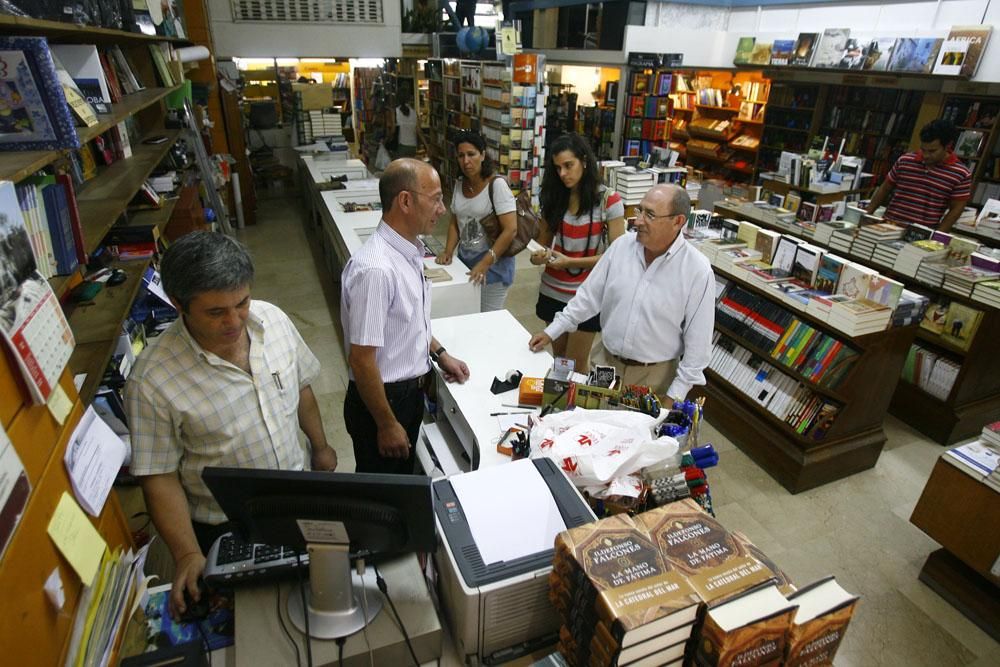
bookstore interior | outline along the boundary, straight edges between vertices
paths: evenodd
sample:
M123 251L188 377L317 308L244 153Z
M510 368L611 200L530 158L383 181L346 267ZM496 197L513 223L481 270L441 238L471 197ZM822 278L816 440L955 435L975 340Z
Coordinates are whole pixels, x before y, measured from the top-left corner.
M537 665L593 667L671 665L995 665L1000 651L1000 352L1000 115L1000 48L990 37L1000 14L987 0L916 0L879 5L850 2L523 2L124 0L0 0L0 593L5 601L0 639L13 665ZM404 320L384 312L364 319L378 341L397 339L388 322L404 322L432 340L426 375L386 384L388 351L361 382L347 295L361 294L347 275L401 235L423 256L424 302ZM353 401L398 423L400 386L418 394L424 417L407 436L413 475L361 473L356 451L396 456L375 420L367 442L350 422ZM284 343L265 345L259 298L277 307L317 376L290 394L269 360ZM251 305L247 284L201 281L203 244L249 249L257 268ZM241 362L214 353L206 322L231 316L194 306L205 295L240 296ZM302 428L289 439L299 458L239 451L278 446L271 400ZM412 234L422 190L398 192L403 172L409 189L440 181L439 218ZM249 410L226 405L229 385L251 386ZM641 269L615 266L635 242L646 251ZM164 356L175 340L195 351L189 366ZM599 315L554 340L546 335L585 312ZM400 261L386 260L395 272L393 290L409 289ZM400 308L403 290L368 307ZM624 307L611 296L624 282L633 303ZM475 212L477 180L490 194Z

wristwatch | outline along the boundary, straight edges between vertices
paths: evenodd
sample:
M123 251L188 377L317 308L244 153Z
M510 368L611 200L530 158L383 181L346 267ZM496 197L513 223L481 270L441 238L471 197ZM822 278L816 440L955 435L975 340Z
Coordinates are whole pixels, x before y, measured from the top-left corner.
M430 352L430 357L434 363L439 363L440 356L446 352L445 347L441 346L438 348Z
M488 253L491 257L493 261L493 263L496 263L498 258L495 252L492 248L488 248Z

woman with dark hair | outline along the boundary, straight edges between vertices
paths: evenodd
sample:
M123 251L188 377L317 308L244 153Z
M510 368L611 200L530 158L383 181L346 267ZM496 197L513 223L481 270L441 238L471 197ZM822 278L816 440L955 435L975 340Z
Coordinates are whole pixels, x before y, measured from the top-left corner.
M415 110L408 106L404 100L396 107L394 116L397 145L393 158L412 157L416 156L419 141L426 144L420 128L418 115Z
M470 281L481 285L481 312L503 309L507 292L514 279L514 258L503 256L517 232L515 199L506 181L495 175L495 166L485 152L486 146L483 136L470 132L461 132L454 141L456 156L462 175L454 185L451 206L451 217L445 251L435 259L440 264L450 264L457 247L459 259L469 268ZM494 239L489 238L480 222L495 212L500 224L500 234Z
M545 169L540 191L541 216L544 222L538 241L548 248L531 254L531 263L546 267L541 279L536 315L547 323L551 323L556 313L561 311L574 295L608 245L625 232L624 206L620 195L606 188L601 182L595 156L587 140L579 135L570 133L559 136L547 151L550 157ZM554 356L572 358L579 373L589 370L589 355L595 332L600 331L599 315L579 325L578 331L565 334L552 342Z

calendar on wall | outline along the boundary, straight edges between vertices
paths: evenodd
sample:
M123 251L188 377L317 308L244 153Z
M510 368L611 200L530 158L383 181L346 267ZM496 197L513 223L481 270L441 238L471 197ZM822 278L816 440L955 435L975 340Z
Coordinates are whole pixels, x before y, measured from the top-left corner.
M40 404L47 401L67 364L73 351L74 339L68 322L56 297L49 284L38 271L31 239L25 224L13 184L4 180L0 185L0 332L13 354L35 402Z

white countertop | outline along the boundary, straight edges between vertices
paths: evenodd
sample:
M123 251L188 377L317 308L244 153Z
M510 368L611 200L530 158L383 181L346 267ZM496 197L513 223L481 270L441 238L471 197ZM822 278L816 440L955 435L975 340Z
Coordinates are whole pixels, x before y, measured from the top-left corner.
M501 433L498 419L489 413L519 411L502 404L517 404L518 396L517 389L496 396L490 390L494 377L505 378L508 370L519 370L527 377L544 377L554 360L548 352L533 353L527 348L531 335L507 310L441 318L432 320L432 331L437 340L454 356L466 362L470 369L470 379L464 384L449 383L447 388L474 434L480 448L480 468L510 462L510 458L496 452L495 443Z
M328 159L320 158L310 155L302 155L300 157L314 183L328 182L331 176L347 175L349 180L360 179L368 179L370 175L364 162L359 159L332 158Z

